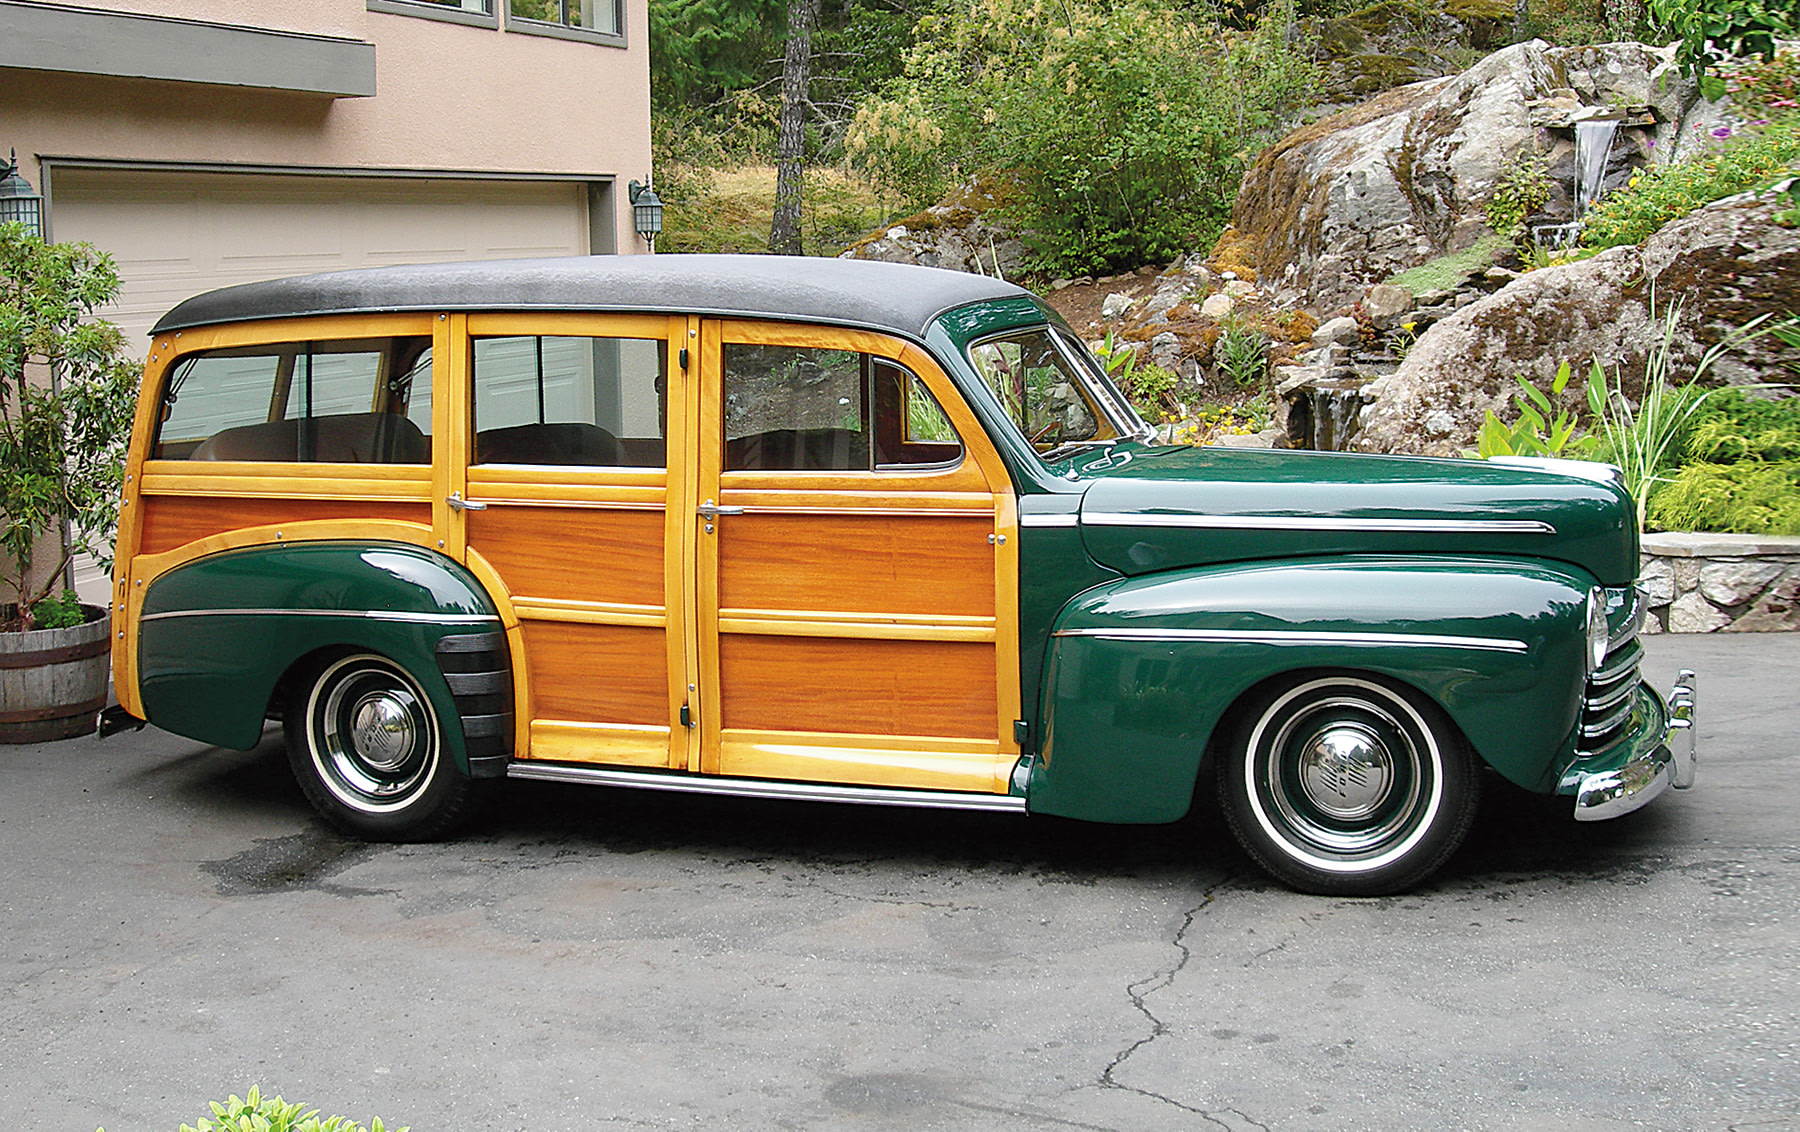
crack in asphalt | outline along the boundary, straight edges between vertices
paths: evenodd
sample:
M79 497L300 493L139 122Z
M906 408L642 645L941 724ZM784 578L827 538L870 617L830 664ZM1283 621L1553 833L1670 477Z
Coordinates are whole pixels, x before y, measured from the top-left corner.
M1186 912L1171 942L1180 953L1179 960L1169 969L1127 985L1126 989L1133 1006L1150 1023L1150 1033L1119 1052L1104 1069L1099 1078L1100 1087L1130 1092L1199 1116L1208 1123L1235 1132L1232 1125L1213 1112L1183 1103L1165 1095L1118 1081L1116 1075L1125 1063L1139 1051L1171 1032L1169 1025L1152 1012L1146 1001L1149 995L1170 986L1192 957L1192 951L1185 942L1185 938L1198 916L1214 903L1217 891L1231 879L1229 873L1203 891L1200 903ZM1236 1109L1221 1109L1218 1113L1236 1116L1250 1126L1268 1132L1267 1126Z

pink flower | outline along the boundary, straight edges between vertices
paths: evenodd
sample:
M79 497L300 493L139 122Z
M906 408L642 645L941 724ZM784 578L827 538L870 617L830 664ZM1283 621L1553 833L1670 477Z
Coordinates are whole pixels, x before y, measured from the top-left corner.
M1722 139L1729 138L1732 134L1731 128L1727 126L1720 126L1710 131L1713 137Z

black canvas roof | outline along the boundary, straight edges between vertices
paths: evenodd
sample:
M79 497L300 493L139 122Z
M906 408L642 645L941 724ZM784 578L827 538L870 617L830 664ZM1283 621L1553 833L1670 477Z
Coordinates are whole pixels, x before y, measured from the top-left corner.
M931 268L856 260L750 255L602 256L396 266L294 277L222 288L184 301L157 322L152 334L202 325L296 316L368 312L546 310L681 312L707 315L773 317L881 329L917 338L935 315L970 302L1030 296L1023 288L987 277Z

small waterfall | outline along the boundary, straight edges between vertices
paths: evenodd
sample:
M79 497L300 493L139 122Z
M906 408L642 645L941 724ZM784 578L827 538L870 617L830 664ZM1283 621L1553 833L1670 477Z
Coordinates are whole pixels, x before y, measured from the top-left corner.
M1327 379L1305 384L1284 393L1290 404L1287 422L1289 447L1326 451L1344 451L1360 423L1360 410L1368 399L1362 391L1364 382L1358 380Z
M1575 184L1574 217L1578 222L1600 195L1610 153L1619 123L1616 117L1585 119L1575 123Z

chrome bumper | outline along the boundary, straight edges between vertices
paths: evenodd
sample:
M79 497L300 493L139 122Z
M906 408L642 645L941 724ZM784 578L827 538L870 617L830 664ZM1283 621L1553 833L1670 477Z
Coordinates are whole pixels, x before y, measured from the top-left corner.
M1646 688L1642 693L1654 707L1662 709L1661 740L1651 743L1657 729L1652 719L1637 749L1617 768L1583 774L1576 788L1574 814L1578 821L1596 821L1614 818L1641 808L1669 788L1686 789L1694 783L1697 759L1695 716L1697 694L1695 672L1682 669L1665 703Z

